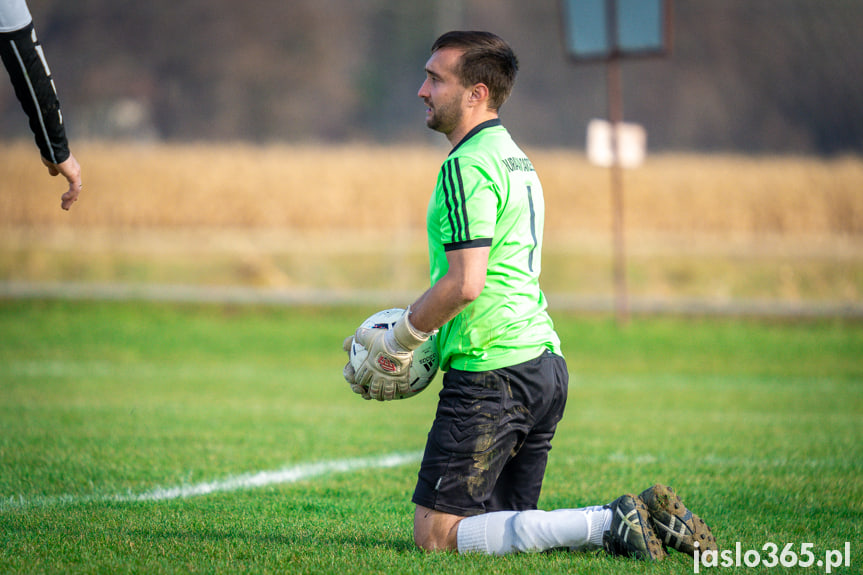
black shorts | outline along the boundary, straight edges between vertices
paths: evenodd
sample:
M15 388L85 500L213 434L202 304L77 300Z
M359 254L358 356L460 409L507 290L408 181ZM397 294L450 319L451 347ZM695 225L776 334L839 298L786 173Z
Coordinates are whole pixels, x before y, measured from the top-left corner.
M568 385L568 372L564 358L546 351L538 358L514 366L486 372L470 372L452 369L445 373L436 416L428 438L412 501L418 505L459 516L470 516L492 511L536 509L553 436L564 411Z

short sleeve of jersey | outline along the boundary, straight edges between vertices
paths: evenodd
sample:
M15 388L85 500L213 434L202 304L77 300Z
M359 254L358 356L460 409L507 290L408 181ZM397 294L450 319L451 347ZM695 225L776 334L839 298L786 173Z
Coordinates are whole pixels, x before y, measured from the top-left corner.
M439 218L439 240L446 251L471 247L490 246L494 235L496 217L500 200L500 192L487 170L468 156L454 156L445 161L439 173L436 212Z

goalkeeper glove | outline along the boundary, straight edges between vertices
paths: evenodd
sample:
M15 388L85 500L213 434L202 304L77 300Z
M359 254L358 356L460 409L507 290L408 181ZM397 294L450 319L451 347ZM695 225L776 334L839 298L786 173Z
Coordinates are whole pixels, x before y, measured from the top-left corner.
M354 336L357 342L365 348L369 354L353 375L353 382L348 376L348 365L345 369L345 376L351 384L352 389L367 399L382 401L392 400L410 393L410 368L414 350L424 343L432 334L419 331L409 322L410 307L389 330L377 329L359 328Z

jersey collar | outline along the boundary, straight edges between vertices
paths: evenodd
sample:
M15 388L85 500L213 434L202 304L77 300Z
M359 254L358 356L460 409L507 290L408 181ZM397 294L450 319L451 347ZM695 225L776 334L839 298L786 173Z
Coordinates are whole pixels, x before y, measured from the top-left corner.
M451 151L448 155L451 155L463 144L468 140L479 132L486 128L496 126L502 125L500 118L493 118L495 119L488 120L479 124L470 130L461 140Z

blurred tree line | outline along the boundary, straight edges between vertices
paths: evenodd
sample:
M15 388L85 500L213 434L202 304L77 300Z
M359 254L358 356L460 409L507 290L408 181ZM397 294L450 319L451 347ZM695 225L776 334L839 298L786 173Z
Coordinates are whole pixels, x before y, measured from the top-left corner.
M217 0L29 0L57 84L71 136L175 141L330 142L361 141L381 143L441 141L423 126L423 107L417 96L429 47L439 32L454 28L489 29L511 41L523 66L512 98L502 111L506 124L525 145L582 147L588 119L607 116L605 64L572 64L564 54L558 0L511 1L499 0L251 0L244 2ZM623 63L624 119L645 125L651 150L683 150L835 154L863 151L863 52L860 48L863 2L855 0L677 0L674 7L674 50L669 58L629 61ZM26 122L8 83L0 86L0 136L26 136Z

